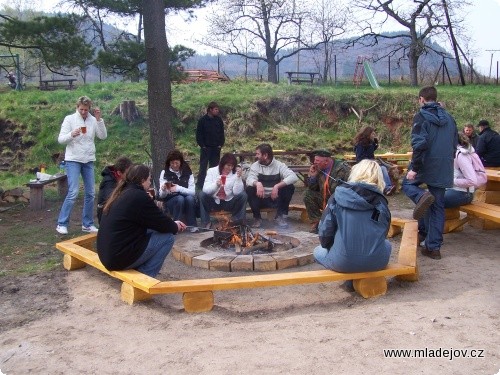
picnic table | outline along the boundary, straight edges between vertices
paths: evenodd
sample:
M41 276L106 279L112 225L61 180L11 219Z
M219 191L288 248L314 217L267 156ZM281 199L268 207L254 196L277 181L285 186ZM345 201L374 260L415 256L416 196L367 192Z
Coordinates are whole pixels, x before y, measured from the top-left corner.
M66 78L62 79L50 79L40 80L40 82L39 89L45 91L58 89L56 88L65 88L69 90L73 90L75 88L74 83L78 80L75 78ZM69 83L66 85L62 85L59 83L65 83L65 82Z
M52 183L57 182L59 196L63 198L66 194L68 185L67 182L67 174L57 174L46 180L32 181L26 184L30 189L30 209L34 211L38 211L43 209L45 205L44 190L45 185Z
M316 77L316 76L319 78L320 73L316 72L284 72L287 74L288 84L297 83L308 83L312 85L313 84Z

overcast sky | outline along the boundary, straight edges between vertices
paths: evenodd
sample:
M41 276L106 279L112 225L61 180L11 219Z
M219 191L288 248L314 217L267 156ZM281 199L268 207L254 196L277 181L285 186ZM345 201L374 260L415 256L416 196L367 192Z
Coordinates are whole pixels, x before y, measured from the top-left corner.
M492 75L496 75L496 64L500 59L500 34L498 24L500 21L500 0L472 0L473 6L469 8L469 13L466 20L470 34L474 41L474 47L477 53L474 57L474 66L482 73L488 75L490 72L491 58L493 53L493 58ZM189 23L183 22L181 17L171 18L167 20L169 44L181 44L194 49L199 53L209 52L195 42L203 35L205 28L205 11L199 10L194 13L198 15L198 19ZM0 9L5 5L22 8L25 7L50 11L55 11L63 9L56 6L59 0L0 0ZM134 25L129 25L132 32L136 29ZM495 52L487 50L499 50Z

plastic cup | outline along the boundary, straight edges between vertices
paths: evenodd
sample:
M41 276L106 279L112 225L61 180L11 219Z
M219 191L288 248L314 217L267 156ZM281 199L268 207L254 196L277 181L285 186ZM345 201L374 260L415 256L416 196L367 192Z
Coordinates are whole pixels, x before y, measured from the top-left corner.
M226 181L226 177L228 176L224 175L221 175L221 184L224 185L225 185Z
M86 134L86 126L82 126L81 129L82 134Z

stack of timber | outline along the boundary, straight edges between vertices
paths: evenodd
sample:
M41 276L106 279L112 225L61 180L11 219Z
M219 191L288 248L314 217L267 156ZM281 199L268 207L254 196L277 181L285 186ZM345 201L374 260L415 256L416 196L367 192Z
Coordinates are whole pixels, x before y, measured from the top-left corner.
M223 82L231 80L225 75L223 75L213 70L199 70L193 69L191 70L184 70L183 72L186 76L182 82L184 83L199 82L203 82L207 81L214 82L220 81Z

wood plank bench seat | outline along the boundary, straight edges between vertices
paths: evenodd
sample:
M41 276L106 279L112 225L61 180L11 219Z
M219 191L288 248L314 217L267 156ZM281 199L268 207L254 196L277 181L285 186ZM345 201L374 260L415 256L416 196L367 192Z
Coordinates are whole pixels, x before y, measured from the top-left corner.
M118 271L108 271L101 263L96 252L91 250L97 234L90 234L56 244L56 248L64 253L63 265L65 269L70 270L81 268L88 264L122 281L121 294L122 300L130 304L138 301L150 299L154 294L183 293L183 304L186 312L200 312L209 311L213 308L214 300L213 291L220 290L272 287L312 283L320 283L345 280L353 280L355 290L365 298L385 295L387 288L386 277L396 277L401 280L408 281L418 281L418 270L416 256L418 238L416 221L406 221L404 227L397 262L391 263L383 270L372 272L348 273L340 273L324 269L320 270L284 273L273 273L257 275L190 280L168 281L161 281L134 270Z
M58 189L58 193L60 197L64 197L66 194L68 185L67 182L67 174L61 174L57 175L53 175L50 179L30 182L25 185L30 188L30 209L34 211L42 210L44 208L45 204L44 189L45 185L57 182Z

